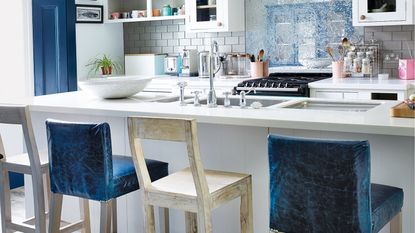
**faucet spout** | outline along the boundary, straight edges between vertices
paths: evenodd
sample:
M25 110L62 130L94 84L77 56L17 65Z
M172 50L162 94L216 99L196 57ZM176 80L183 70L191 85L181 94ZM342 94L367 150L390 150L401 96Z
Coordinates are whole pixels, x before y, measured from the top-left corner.
M209 56L209 90L207 98L207 103L208 107L212 108L217 107L217 100L215 91L214 86L215 68L215 64L217 59L218 49L218 43L215 41L212 42L210 53Z

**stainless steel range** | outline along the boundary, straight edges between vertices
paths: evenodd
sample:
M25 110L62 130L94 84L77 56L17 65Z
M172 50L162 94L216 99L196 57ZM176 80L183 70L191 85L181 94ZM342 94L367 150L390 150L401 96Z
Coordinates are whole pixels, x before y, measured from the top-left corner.
M280 96L288 96L309 97L310 93L308 83L325 79L333 77L331 73L271 73L268 78L263 78L246 80L240 83L234 88L234 92L238 94L242 91L244 91L248 94L253 95Z

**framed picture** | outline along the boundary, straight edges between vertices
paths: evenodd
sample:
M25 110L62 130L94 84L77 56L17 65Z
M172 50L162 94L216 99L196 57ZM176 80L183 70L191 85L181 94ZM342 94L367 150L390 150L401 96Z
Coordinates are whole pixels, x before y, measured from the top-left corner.
M76 22L79 23L103 23L103 6L99 5L85 5L77 4L76 7Z

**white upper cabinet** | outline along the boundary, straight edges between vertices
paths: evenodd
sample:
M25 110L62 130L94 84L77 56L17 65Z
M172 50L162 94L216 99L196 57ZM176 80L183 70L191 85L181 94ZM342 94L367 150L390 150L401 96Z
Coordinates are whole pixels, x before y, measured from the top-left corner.
M238 31L243 31L245 28L245 17L244 0L185 0L186 10L186 27L188 31L199 32L215 32Z
M408 25L415 24L415 5L414 0L353 0L353 26L375 26L398 25Z

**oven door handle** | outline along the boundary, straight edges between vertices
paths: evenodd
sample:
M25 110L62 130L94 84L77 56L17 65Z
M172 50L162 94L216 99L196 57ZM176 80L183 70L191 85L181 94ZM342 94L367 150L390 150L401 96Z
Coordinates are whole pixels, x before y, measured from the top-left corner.
M239 91L251 91L249 90L261 91L274 92L272 91L279 92L298 92L299 90L299 88L271 88L251 87L236 87L236 90Z

